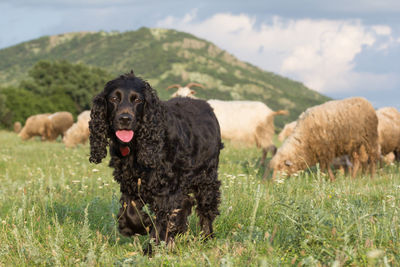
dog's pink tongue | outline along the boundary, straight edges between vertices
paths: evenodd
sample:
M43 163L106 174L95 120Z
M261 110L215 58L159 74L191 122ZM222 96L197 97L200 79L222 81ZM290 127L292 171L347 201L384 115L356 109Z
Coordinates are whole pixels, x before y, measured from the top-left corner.
M131 141L133 137L134 133L132 130L119 130L117 131L116 132L116 136L123 142L127 143Z

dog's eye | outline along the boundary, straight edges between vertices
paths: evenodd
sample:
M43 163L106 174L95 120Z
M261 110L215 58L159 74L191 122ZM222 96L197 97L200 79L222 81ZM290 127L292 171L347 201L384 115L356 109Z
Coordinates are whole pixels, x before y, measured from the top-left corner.
M110 99L110 102L117 103L119 100L117 97L113 96L114 97L110 97L109 101Z
M136 102L134 103L142 103L143 102L142 99L138 98L137 97L134 101Z

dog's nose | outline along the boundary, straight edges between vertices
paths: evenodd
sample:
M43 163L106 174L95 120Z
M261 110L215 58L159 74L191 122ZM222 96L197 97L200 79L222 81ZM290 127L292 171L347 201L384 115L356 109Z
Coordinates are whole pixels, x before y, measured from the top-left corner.
M123 114L121 114L118 119L119 123L124 126L128 126L133 120L133 116L129 114L125 113Z

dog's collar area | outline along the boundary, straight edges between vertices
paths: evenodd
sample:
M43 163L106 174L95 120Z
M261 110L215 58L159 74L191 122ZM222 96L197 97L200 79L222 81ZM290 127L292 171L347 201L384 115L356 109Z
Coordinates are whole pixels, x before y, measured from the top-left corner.
M130 148L127 146L120 146L119 148L122 156L124 157L129 155L130 153Z

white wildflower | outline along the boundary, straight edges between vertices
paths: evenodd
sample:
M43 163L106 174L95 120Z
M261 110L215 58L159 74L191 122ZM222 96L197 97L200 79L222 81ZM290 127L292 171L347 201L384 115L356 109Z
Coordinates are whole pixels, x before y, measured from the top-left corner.
M379 249L374 249L372 250L367 252L367 257L373 259L382 257L384 255L384 251Z

